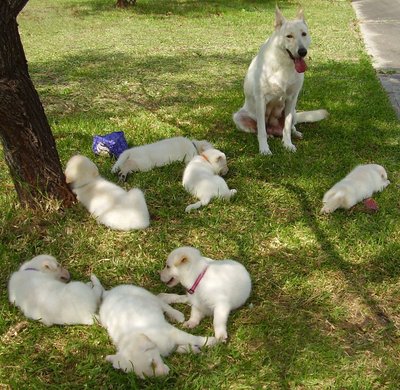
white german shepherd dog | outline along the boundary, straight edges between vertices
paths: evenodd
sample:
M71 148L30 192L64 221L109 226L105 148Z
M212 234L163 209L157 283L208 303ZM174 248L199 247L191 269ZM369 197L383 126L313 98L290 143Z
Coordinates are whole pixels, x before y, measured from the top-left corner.
M283 145L289 150L295 152L296 148L291 141L291 134L298 138L302 138L302 134L295 129L294 125L299 122L312 122L321 120L327 117L328 113L324 109L295 114L296 103L304 81L304 72L308 68L304 60L311 41L305 21L303 11L299 10L295 20L287 21L277 6L276 11L275 30L271 37L262 45L257 56L251 61L244 83L245 102L242 108L233 115L233 120L239 129L246 132L257 132L260 153L269 155L271 152L267 140L267 134L271 136L282 136Z

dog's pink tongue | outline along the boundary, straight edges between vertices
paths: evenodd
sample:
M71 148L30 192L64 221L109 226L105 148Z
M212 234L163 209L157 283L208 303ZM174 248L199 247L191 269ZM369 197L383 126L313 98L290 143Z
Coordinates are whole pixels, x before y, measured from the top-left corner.
M298 73L304 73L307 69L307 65L303 58L301 57L294 59L295 68Z

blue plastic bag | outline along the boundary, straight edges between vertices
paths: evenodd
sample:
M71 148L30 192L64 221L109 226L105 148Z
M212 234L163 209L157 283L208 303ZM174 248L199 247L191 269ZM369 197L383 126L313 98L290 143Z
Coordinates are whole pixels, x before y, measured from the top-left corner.
M93 142L92 149L95 154L99 155L103 155L105 154L115 156L113 157L118 158L121 153L125 150L128 149L128 145L124 135L123 131L118 131L109 134L103 135L95 135L93 138Z

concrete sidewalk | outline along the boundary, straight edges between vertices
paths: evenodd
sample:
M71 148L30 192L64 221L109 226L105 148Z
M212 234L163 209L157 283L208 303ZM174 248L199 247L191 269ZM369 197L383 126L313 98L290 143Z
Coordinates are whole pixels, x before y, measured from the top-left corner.
M377 71L379 79L387 92L398 117L400 118L400 0L352 0L352 4L360 24L360 28L365 44L367 51L372 57L373 65Z

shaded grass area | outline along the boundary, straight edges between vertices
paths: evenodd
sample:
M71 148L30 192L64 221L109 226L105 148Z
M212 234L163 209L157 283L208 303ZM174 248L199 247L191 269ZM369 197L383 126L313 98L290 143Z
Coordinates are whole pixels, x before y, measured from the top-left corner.
M277 138L270 141L273 157L259 156L256 137L236 131L230 116L243 104L242 85L247 66L263 40L272 32L274 1L138 1L136 8L115 11L112 0L65 0L54 3L38 0L29 2L19 21L31 75L47 112L63 165L76 152L91 156L105 178L117 180L110 172L113 160L94 156L91 151L92 136L122 129L130 145L152 142L165 137L180 135L209 140L227 154L230 169L226 181L239 192L229 204L217 200L201 211L186 215L183 208L192 201L180 184L184 166L178 163L146 173L131 175L124 187L136 186L144 190L152 218L151 227L141 232L117 233L95 223L80 205L68 210L49 209L37 214L19 208L4 162L0 162L2 183L0 223L1 243L0 383L15 388L124 388L157 389L176 388L205 389L304 388L327 389L396 389L399 382L399 212L398 194L399 126L362 46L350 4L345 1L306 0L302 2L313 38L304 87L299 100L298 110L325 108L330 112L329 120L297 127L305 133L295 154L286 152ZM107 288L123 283L135 283L157 293L166 291L157 274L169 252L182 244L196 246L207 256L218 259L231 258L241 261L251 273L254 288L249 303L229 317L230 342L198 355L173 355L165 360L172 370L169 377L144 381L116 371L104 360L114 349L102 327L46 327L26 319L7 302L6 284L10 273L23 261L41 253L50 253L62 261L76 280L87 280L93 271ZM393 184L375 197L381 209L377 214L367 214L361 205L326 217L319 214L323 193L356 164L374 162L385 165ZM299 5L292 0L278 3L288 17L294 16ZM211 335L212 322L206 318L194 333Z

